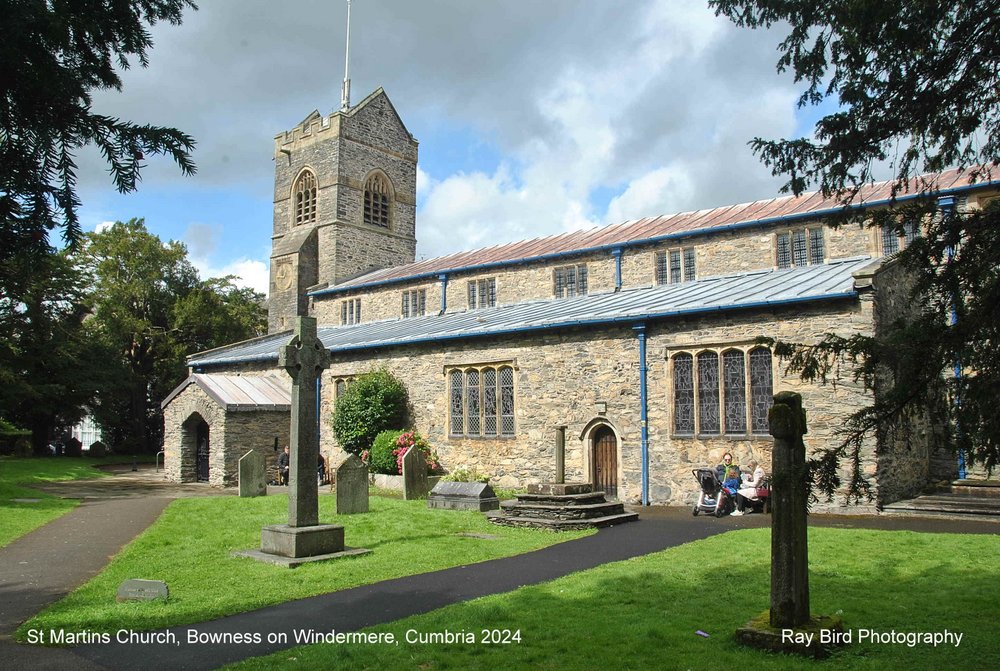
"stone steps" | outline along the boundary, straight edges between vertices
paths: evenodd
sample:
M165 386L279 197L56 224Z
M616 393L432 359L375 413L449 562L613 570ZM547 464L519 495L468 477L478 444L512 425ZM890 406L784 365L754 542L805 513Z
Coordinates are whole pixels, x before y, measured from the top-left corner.
M582 519L590 519L616 515L624 513L624 505L619 502L605 502L602 495L602 501L598 503L573 505L569 504L549 505L542 503L531 503L520 500L516 501L503 501L500 506L504 514L513 517L525 517L537 519L554 519L559 520Z
M626 512L622 503L617 501L607 501L603 492L595 492L588 483L530 484L527 494L519 494L516 500L501 501L500 510L486 513L488 521L499 525L566 530L609 526L638 519L638 513Z
M486 512L487 520L495 524L513 527L546 528L557 531L566 530L575 530L605 527L638 520L638 513L629 512L586 519L559 519L528 517L521 516L511 517L497 511Z
M1000 523L1000 481L957 480L952 483L948 490L886 505L882 510L883 514L898 515L936 517L947 517L985 520L994 519Z

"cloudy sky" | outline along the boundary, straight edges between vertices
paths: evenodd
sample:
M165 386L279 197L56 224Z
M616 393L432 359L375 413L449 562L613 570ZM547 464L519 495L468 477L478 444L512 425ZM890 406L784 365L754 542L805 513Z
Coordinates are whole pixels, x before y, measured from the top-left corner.
M694 0L353 0L351 62L352 102L383 86L419 145L417 258L638 218L774 197L781 184L751 153L746 143L755 136L774 138L809 133L818 114L795 108L800 85L775 72L777 34L737 29ZM169 160L150 156L138 193L117 195L98 156L88 151L79 156L83 227L93 230L103 222L144 216L149 229L163 238L183 241L204 277L232 272L260 291L266 291L272 220L273 138L317 109L325 115L339 107L346 17L346 0L202 0L200 10L187 12L182 26L156 26L150 66L126 71L124 92L96 94L94 110L134 121L177 127L196 138L197 176L184 178Z

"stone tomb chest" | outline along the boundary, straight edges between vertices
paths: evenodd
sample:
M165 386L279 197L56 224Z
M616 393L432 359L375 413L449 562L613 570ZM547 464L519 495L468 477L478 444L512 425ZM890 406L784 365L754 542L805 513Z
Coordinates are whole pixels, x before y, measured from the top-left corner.
M462 482L440 481L435 485L428 498L428 507L440 509L473 510L482 512L499 509L499 499L489 484L478 482Z

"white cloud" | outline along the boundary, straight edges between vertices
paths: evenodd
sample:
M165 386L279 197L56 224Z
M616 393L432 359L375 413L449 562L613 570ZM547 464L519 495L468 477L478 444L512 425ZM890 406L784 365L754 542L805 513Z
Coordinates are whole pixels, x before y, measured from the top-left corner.
M687 173L674 167L663 167L649 172L632 181L622 194L612 199L607 210L607 221L617 222L659 215L678 211L678 203L690 202L694 187Z
M267 295L269 287L269 269L266 262L255 259L243 258L232 261L220 267L214 266L204 258L189 257L190 261L198 271L201 278L205 279L233 275L237 277L235 283L239 286L248 287L260 293Z

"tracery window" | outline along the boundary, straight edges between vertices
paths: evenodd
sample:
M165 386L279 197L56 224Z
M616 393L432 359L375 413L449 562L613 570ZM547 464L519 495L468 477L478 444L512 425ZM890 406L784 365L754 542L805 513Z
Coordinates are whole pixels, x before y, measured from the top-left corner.
M315 175L309 170L304 170L296 181L293 191L294 195L294 220L296 225L314 222L316 218L317 186Z
M508 365L494 366L457 367L449 372L450 426L449 435L456 437L512 438L515 434L514 407L514 368Z
M366 181L364 187L364 223L388 228L390 224L390 202L391 190L387 179L381 173L374 173Z
M740 436L745 435L766 435L768 431L767 414L772 402L773 389L771 352L765 347L750 348L730 347L723 351L705 350L695 355L684 351L671 355L673 391L673 434L677 436L714 435Z
M775 240L776 264L780 269L810 265L822 264L825 257L825 247L824 230L822 226L800 229L778 233Z

